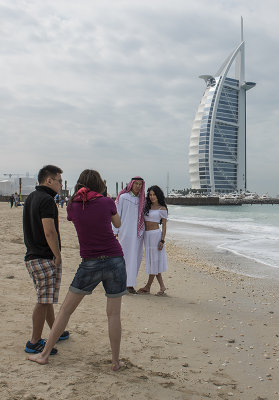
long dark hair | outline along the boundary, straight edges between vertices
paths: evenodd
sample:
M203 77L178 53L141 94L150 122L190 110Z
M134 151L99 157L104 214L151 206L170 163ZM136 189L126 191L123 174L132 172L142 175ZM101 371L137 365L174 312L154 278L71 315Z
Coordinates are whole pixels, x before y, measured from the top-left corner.
M106 186L100 175L98 171L87 169L86 168L80 175L74 189L74 193L71 197L68 204L70 205L71 204L79 189L83 188L84 187L101 194L106 190Z
M149 214L149 210L151 209L151 205L152 205L151 201L149 197L149 194L151 190L154 192L157 198L159 204L164 207L168 210L167 206L165 202L165 198L164 194L162 190L159 186L155 185L152 186L147 189L147 191L146 200L144 210L144 214L147 215Z

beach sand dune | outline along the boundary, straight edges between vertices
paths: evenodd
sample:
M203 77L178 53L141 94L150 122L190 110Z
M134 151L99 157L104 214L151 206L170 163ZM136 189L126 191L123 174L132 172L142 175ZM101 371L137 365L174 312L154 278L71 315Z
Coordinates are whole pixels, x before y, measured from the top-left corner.
M27 361L24 347L31 334L31 315L35 299L34 289L23 262L25 249L22 234L22 208L10 209L8 203L0 203L0 237L1 249L0 308L1 314L0 335L1 345L0 386L1 400L49 400L76 399L113 400L117 399L194 400L208 399L279 400L279 387L278 383L279 371L278 281L259 280L224 272L218 260L207 262L202 245L182 248L174 241L167 240L169 270L165 274L168 297L153 296L157 291L155 285L150 295L124 295L122 312L123 332L121 354L127 367L116 373L111 371L110 351L107 333L107 321L105 313L106 298L102 287L98 287L92 296L87 296L69 322L70 340L57 344L59 355L51 357L49 365L41 366ZM60 226L63 248L63 275L60 296L61 305L80 260L77 239L73 225L66 220L66 209L60 209ZM142 287L146 280L143 261L138 280L138 287ZM227 255L229 262L246 262L239 257ZM49 329L45 326L44 337L48 336Z

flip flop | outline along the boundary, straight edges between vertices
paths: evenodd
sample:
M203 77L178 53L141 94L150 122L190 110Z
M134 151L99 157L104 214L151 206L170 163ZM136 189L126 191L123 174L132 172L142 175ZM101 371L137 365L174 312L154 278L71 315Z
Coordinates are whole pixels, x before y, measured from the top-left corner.
M166 291L160 291L156 293L155 296L166 296L168 295L164 292Z

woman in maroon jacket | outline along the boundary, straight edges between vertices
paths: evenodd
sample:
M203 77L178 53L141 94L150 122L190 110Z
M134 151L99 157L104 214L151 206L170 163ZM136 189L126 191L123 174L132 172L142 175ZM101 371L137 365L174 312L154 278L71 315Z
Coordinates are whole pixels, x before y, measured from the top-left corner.
M117 372L123 364L119 361L119 356L121 336L121 323L120 316L122 296L127 293L126 286L126 271L122 248L113 233L111 223L117 228L122 225L113 200L102 195L105 189L105 185L98 171L86 170L82 172L75 187L75 191L69 202L67 209L68 219L74 223L78 236L82 261L78 268L65 299L55 321L44 349L40 354L29 356L29 360L42 364L46 364L52 348L65 328L71 315L77 307L85 295L91 294L95 287L102 282L107 298L107 311L109 335L112 353L112 369Z

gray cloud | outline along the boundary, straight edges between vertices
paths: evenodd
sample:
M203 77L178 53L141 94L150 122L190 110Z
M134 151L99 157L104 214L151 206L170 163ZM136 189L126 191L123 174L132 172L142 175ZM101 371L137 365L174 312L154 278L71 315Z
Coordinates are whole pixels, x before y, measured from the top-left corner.
M109 190L114 191L115 181L128 181L132 175L139 174L147 177L148 184L157 183L165 189L168 171L171 187L189 187L188 168L188 147L193 119L204 90L204 82L198 79L199 74L215 73L240 41L240 15L244 16L246 48L246 79L257 82L257 87L247 94L248 136L248 180L251 190L278 192L274 185L277 180L276 168L278 143L277 137L278 123L278 57L275 51L278 47L277 20L279 6L276 1L268 0L263 4L258 0L231 1L211 0L210 5L207 0L188 1L144 0L95 1L83 0L78 4L72 0L48 1L36 0L18 0L11 2L0 1L0 43L1 65L0 101L1 107L0 129L1 135L0 172L36 172L45 162L61 165L69 182L73 185L81 170L88 167L99 169L109 182Z

